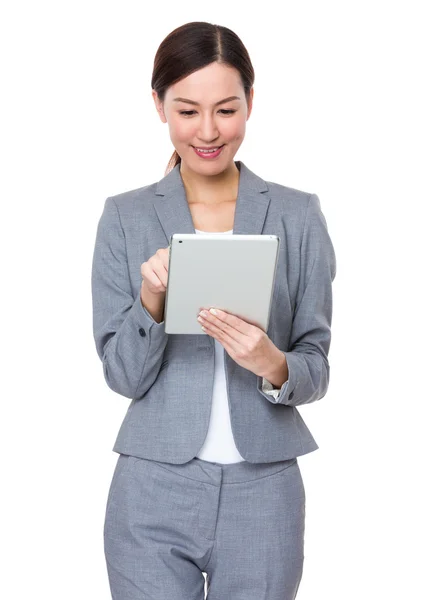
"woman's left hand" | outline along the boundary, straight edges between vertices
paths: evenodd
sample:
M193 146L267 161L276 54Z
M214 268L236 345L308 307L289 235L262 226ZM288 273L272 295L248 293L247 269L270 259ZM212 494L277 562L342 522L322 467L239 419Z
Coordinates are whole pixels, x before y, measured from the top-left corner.
M203 330L212 337L219 341L235 362L259 376L266 377L281 361L281 352L262 329L247 322L236 316L218 309L202 310L198 318ZM210 311L217 310L215 315Z

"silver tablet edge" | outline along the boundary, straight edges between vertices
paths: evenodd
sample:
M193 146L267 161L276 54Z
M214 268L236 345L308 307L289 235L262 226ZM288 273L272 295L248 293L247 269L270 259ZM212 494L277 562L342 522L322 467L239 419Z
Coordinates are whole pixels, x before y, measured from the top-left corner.
M170 241L168 248L169 248L169 252L168 259L169 257L168 268L168 279L165 297L164 319L164 327L165 333L167 333L166 328L166 317L167 313L168 297L168 287L170 278L171 256L171 251L173 238L174 234L171 234Z
M267 321L265 332L267 333L269 328L270 314L271 314L272 306L272 301L274 293L276 280L276 274L279 257L280 239L280 237L276 235L272 234L271 234L270 238L271 237L275 238L277 241L276 258L274 266L273 282L271 292L271 300L269 306L268 312Z

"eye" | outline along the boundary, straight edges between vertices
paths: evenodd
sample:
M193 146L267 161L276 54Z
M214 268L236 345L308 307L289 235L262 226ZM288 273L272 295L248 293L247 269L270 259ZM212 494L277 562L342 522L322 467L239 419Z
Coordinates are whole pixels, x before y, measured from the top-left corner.
M223 114L228 115L232 114L236 112L236 110L232 109L220 109L220 110ZM190 111L179 111L179 114L186 116L190 116L196 112L197 111L192 110Z

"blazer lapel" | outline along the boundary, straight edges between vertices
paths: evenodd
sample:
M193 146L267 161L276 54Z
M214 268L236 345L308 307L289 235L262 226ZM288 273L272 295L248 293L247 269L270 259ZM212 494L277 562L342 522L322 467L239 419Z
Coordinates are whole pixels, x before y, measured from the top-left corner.
M268 187L265 181L248 169L242 161L235 161L240 171L238 193L236 203L233 232L235 234L262 234L269 203ZM195 229L187 200L184 186L180 172L180 163L174 169L158 182L156 188L156 197L154 201L154 206L159 220L169 242L173 233L195 233Z

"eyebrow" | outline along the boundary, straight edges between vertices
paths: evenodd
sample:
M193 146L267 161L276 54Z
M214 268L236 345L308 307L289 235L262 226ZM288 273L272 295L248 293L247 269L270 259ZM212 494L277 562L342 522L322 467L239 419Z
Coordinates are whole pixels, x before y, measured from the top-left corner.
M199 105L199 103L195 101L179 97L173 99L174 102L183 102L194 105ZM227 98L226 98L215 103L215 106L234 100L240 100L240 97L236 96L231 96Z

